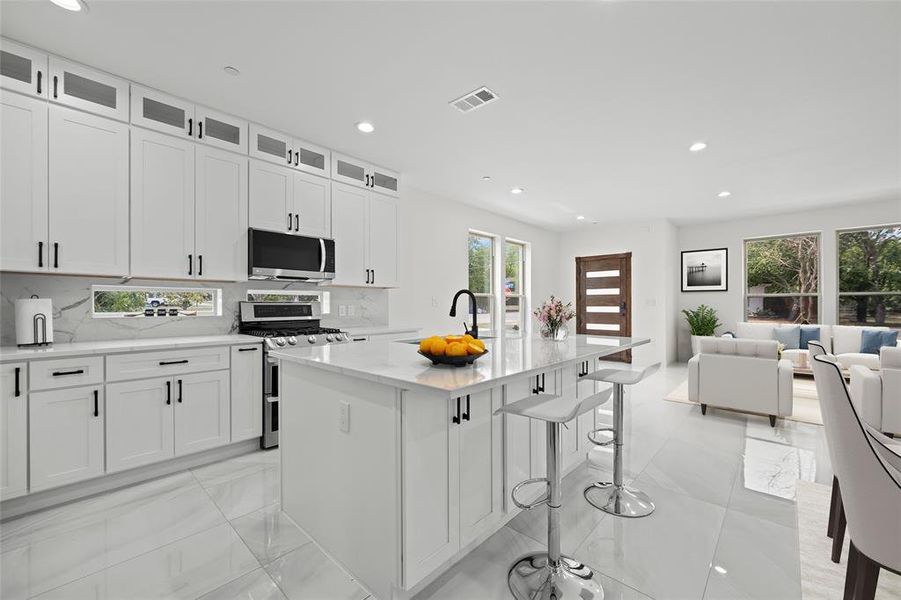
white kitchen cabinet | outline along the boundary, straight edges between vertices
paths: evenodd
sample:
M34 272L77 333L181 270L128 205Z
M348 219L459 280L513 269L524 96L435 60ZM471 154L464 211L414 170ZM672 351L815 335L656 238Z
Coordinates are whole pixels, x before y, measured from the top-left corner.
M230 437L229 411L230 407L229 370L211 372L188 374L176 377L175 382L174 447L176 456L197 452L229 443Z
M0 270L15 271L47 271L48 264L48 103L39 99L2 91L0 97L0 163L2 170L0 181Z
M104 391L102 385L97 385L29 393L29 455L30 491L34 492L98 476L104 473Z
M7 363L0 365L0 417L0 500L5 500L27 493L28 448L27 441L28 425L27 410L27 363Z
M332 283L338 285L393 287L397 285L397 207L396 200L344 184L332 183L332 235L336 242L336 276Z
M194 104L189 101L138 85L131 84L131 124L181 137L194 137Z
M249 154L255 158L328 178L331 169L330 158L330 152L326 149L278 131L266 128L260 125L251 123L249 127L250 135L250 143Z
M517 510L510 498L510 492L514 486L523 481L532 477L531 466L531 419L520 415L505 414L505 418L506 454L506 480L504 500L507 513ZM532 385L534 381L533 377L515 379L504 385L504 404L511 404L532 395ZM536 489L531 492L536 498L541 491L539 486L529 486ZM522 495L521 499L531 500L532 498ZM528 487L524 492L529 493Z
M200 279L237 281L247 278L248 178L248 157L197 144L195 150L195 164L194 249L196 264L195 276Z
M106 471L110 473L164 460L174 456L173 433L174 395L173 378L157 378L108 384L106 388Z
M303 173L295 173L293 177L293 209L295 220L295 232L306 236L331 238L331 182L323 178Z
M594 410L580 415L577 420L579 451L579 456L583 458L587 456L593 445L587 438L588 433L594 430L598 425L597 413L599 409ZM605 387L610 387L609 384L601 384L591 380L580 379L577 384L576 392L580 400L584 399L594 394ZM585 360L585 369L579 371L587 374L597 370L597 360ZM609 410L610 406L609 404L603 407ZM577 368L581 366L577 364Z
M562 455L561 460L564 473L583 460L585 456L584 451L584 446L580 444L579 439L585 435L579 431L579 419L577 418L563 426L561 433L561 447ZM557 386L556 393L561 396L576 401L577 397L578 371L579 364L571 363L557 370L555 378Z
M364 161L344 155L332 153L331 176L333 180L357 187L362 187L388 195L397 196L399 191L399 174L393 171L372 165Z
M193 277L195 273L194 236L195 144L189 140L135 128L132 132L131 170L131 275L137 277Z
M503 436L503 417L493 413L501 407L501 394L499 388L468 395L461 399L462 407L461 424L458 428L460 457L459 496L459 508L460 546L464 547L485 533L494 529L502 519L504 513Z
M231 347L231 442L260 437L262 433L262 413L263 379L262 349L260 343Z
M103 72L51 55L49 61L50 80L49 84L49 97L51 101L96 114L101 116L126 122L129 120L129 86L128 82Z
M196 138L198 142L245 155L247 155L248 122L241 119L198 104L195 109L196 123Z
M48 55L38 50L18 44L6 39L0 39L0 87L10 90L47 99L48 95Z
M294 221L293 208L294 198L293 194L294 172L290 168L256 160L250 160L249 224L252 228L285 233L292 233L294 229Z
M397 196L399 192L399 174L394 171L375 166L370 166L370 188L374 191L393 196Z
M49 116L49 263L51 271L59 273L122 276L129 274L129 128L126 124L60 106L50 105Z

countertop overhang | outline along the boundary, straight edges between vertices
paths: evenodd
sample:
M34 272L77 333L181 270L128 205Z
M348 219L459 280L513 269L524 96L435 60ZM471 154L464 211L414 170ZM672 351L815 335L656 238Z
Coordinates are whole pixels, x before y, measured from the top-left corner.
M484 340L489 353L470 366L457 368L446 366L432 366L428 360L417 353L418 345L403 341L375 340L370 342L275 350L270 352L270 357L404 389L416 388L434 392L446 393L453 396L495 386L509 380L545 371L571 363L603 357L650 343L650 338L575 335L559 342L536 337Z
M0 362L8 362L22 360L47 359L91 355L98 355L140 351L168 350L219 345L258 344L262 342L262 338L241 334L154 338L76 342L72 343L55 343L49 346L0 346Z

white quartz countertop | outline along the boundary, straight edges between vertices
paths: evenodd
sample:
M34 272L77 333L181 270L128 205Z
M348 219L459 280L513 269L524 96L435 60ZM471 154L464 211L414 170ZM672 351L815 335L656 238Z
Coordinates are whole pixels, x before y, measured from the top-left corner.
M651 339L576 335L562 341L552 341L539 338L484 339L489 352L472 365L458 368L443 365L433 366L430 361L417 353L418 345L403 342L377 339L365 344L347 344L285 349L270 352L270 357L406 389L417 388L456 394L491 387L507 380L549 370L570 363L608 355L649 343Z
M220 345L230 345L262 342L261 338L240 334L199 336L97 341L70 343L57 343L47 347L26 347L6 346L0 347L0 362L4 362L50 358L63 358L71 356L78 356L143 351L165 350Z
M413 326L362 326L358 327L348 327L345 331L353 336L372 336L409 333L414 336L419 332L421 328Z

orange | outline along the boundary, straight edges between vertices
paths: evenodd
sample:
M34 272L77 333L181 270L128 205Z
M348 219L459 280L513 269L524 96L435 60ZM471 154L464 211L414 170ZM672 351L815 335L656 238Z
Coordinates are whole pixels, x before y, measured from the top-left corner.
M448 345L446 352L448 356L466 356L467 352L466 345L460 342L455 342Z
M427 354L431 353L430 349L433 341L431 338L420 340L419 347L420 352Z
M444 338L448 343L460 342L463 341L463 336L457 335L449 335Z
M430 353L433 355L440 356L445 355L448 345L442 338L438 338L431 341L430 346Z
M467 344L473 342L475 338L473 338L473 336L469 334L466 334L462 336L462 341Z
M477 345L483 352L485 349L485 343L480 339L475 339L469 343Z
M466 345L467 353L471 355L479 355L484 352L484 348L474 343L470 343Z

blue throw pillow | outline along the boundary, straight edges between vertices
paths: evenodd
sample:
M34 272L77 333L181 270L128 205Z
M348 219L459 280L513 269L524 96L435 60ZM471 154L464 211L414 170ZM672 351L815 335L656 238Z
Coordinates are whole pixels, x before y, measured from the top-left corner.
M781 326L774 329L776 340L784 345L784 349L798 349L800 345L801 330L800 326Z
M820 341L820 326L801 326L800 337L800 349L809 350L808 343L811 341Z
M861 337L861 348L859 352L879 355L881 347L890 346L895 346L897 343L898 331L890 331L867 329L863 329Z

